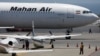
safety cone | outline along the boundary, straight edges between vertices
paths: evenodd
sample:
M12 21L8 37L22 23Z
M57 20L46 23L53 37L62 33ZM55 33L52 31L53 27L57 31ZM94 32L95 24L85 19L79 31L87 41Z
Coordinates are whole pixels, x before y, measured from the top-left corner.
M67 43L67 47L69 47L69 43Z
M89 43L89 45L89 50L91 47Z
M98 50L96 45L95 50L96 52Z

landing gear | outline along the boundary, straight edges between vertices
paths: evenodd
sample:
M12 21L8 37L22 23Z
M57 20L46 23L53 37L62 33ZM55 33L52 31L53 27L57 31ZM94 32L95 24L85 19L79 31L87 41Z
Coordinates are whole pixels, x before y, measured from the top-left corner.
M54 48L54 44L52 43L56 40L55 39L51 39L50 44L51 44L51 48Z
M50 42L51 48L54 48L54 44L52 43L56 40L55 39L51 39ZM50 30L49 33L50 35L54 35L53 34Z
M67 36L69 37L64 37L67 39L71 39L71 36ZM66 35L70 35L70 33L68 31Z
M51 48L54 48L54 45L52 43Z
M71 36L67 37L64 38L68 39L71 39Z
M70 28L66 30L66 35L70 35L70 34L73 30L74 29ZM71 36L67 36L69 37L64 37L67 39L71 39Z

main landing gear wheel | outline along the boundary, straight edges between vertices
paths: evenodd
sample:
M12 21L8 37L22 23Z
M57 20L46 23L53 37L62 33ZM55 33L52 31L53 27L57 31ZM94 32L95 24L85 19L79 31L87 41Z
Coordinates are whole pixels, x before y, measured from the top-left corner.
M52 43L51 48L54 48L54 45Z
M69 34L73 31L71 30L66 30L66 35L71 35ZM67 39L71 39L71 36L67 36L69 37L64 37ZM72 29L72 28L71 27L71 29Z
M50 40L51 48L54 48L54 44L52 43L56 40L54 39L52 39Z
M67 37L65 38L67 39L71 39L71 36Z

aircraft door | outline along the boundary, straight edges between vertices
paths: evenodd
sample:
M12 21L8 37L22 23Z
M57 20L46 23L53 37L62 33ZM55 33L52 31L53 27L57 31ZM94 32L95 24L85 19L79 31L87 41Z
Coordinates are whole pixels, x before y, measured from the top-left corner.
M74 9L69 9L68 7L67 12L64 19L64 27L67 27L65 28L70 27L71 27L73 23L74 17Z
M69 9L68 7L67 12L67 18L74 18L74 9Z

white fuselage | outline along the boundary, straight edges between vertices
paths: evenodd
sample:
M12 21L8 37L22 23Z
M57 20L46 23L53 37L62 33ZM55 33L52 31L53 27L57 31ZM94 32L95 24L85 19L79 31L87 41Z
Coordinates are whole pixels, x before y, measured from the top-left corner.
M13 46L14 47L18 45L18 43L17 39L8 37L4 39L1 39L0 44L0 53L8 53L9 50L13 50ZM9 44L9 42L12 42L12 45Z
M70 28L82 26L92 23L97 20L98 16L93 13L91 13L89 9L79 6L66 4L52 3L0 3L0 26L14 26L18 28L28 28L32 27L32 21L34 21L35 27L38 28ZM83 12L86 11L85 13Z

